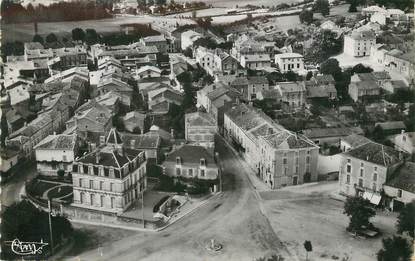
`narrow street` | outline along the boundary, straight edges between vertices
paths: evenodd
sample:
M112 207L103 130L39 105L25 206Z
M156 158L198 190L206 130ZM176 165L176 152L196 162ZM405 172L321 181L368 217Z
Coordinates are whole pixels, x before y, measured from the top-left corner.
M287 256L286 251L279 239L273 231L266 217L261 213L258 200L254 195L254 190L250 187L246 171L247 171L221 139L216 146L224 167L223 182L224 193L213 199L206 205L159 233L147 233L141 232L114 242L107 242L99 248L84 253L79 256L75 256L69 260L170 260L254 260L267 254L275 253ZM212 238L223 245L223 250L219 253L211 253L205 248Z
M27 164L19 168L9 180L5 183L1 185L1 204L4 206L9 206L16 202L20 200L20 193L25 185L25 181L33 178L36 174L36 166L37 165L33 164L29 165Z

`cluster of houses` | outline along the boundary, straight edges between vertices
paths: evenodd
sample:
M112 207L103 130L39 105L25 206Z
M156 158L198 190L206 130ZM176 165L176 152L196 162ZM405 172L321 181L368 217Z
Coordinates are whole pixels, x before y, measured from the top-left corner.
M306 76L303 55L293 52L291 46L277 48L274 43L247 35L229 35L233 45L229 50L219 48L213 49L193 45L198 39L211 37L211 32L198 28L187 29L158 25L153 25L162 35L145 37L138 42L127 45L111 46L99 44L88 47L81 45L69 48L45 49L40 43L25 43L23 56L9 56L4 66L4 80L2 84L1 110L6 119L9 134L1 151L2 172L7 172L21 161L36 159L38 173L44 175L71 174L73 186L73 206L112 213L122 213L147 190L147 170L152 164L162 166L163 174L178 180L202 180L210 182L212 191L218 190L216 185L221 173L215 148L215 136L222 135L237 150L257 176L271 189L317 181L320 146L324 143L332 143L342 150L339 166L339 191L346 195L359 194L378 205L381 199L381 191L385 192L387 204L397 209L415 197L413 174L414 163L407 162L408 155L414 152L415 134L404 131L406 127L380 125L380 128L395 130L394 148L376 143L364 137L361 128L334 128L312 129L295 132L289 130L252 105L259 101L271 102L287 114L307 110L311 101L328 102L337 100L335 81L331 75L314 75L308 80L284 82L274 82L265 77L268 72L292 72ZM414 69L410 54L376 44L376 32L363 30L353 30L344 36L344 51L351 56L369 56L378 63L384 65L385 71L356 74L352 76L348 91L353 101L358 102L379 96L382 90L392 93L401 88L407 88ZM166 119L172 107L181 105L185 97L183 87L178 79L181 73L201 68L213 79L213 83L200 86L195 84L197 111L184 115L184 139L178 139L174 130L156 123L161 119ZM384 15L391 21L401 21L401 15L391 11L367 11L367 16ZM392 81L391 73L401 73L407 81ZM190 48L193 56L189 57L181 54ZM249 72L254 70L263 72L253 76ZM168 62L162 60L161 56L169 56Z

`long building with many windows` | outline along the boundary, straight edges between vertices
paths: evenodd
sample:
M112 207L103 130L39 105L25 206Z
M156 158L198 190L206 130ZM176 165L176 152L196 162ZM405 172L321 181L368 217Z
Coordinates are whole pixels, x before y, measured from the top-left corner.
M226 112L224 119L224 133L227 138L232 144L243 156L250 166L257 171L257 176L263 180L271 189L275 189L291 185L296 185L317 180L317 164L319 147L310 140L303 136L292 132L279 125L261 111L245 104L239 104Z

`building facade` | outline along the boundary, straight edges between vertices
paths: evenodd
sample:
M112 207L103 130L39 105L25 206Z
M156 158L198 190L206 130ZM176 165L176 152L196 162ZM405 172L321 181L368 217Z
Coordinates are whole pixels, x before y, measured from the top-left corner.
M392 173L400 166L404 155L390 147L380 144L372 142L369 142L350 150L342 155L339 173L339 187L340 193L349 196L363 196L368 194L375 195L380 199L380 193L385 182L390 178ZM375 204L379 204L379 202L372 202Z
M72 204L74 206L100 211L114 213L122 213L134 202L140 198L142 193L147 188L146 173L146 161L145 152L139 150L122 148L122 144L117 144L110 135L107 138L106 144L98 149L87 154L74 162L72 175L74 200Z
M349 34L344 36L344 53L349 55L351 56L358 57L369 56L371 47L375 45L376 41L376 36L374 32L372 31L357 31L355 30Z

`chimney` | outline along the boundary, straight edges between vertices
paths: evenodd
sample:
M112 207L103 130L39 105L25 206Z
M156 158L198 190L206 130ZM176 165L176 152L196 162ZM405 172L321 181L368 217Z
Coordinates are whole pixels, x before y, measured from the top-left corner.
M144 134L144 130L142 128L140 131L141 135L143 135Z
M100 158L100 153L98 150L95 155L96 157L96 164L99 164Z

